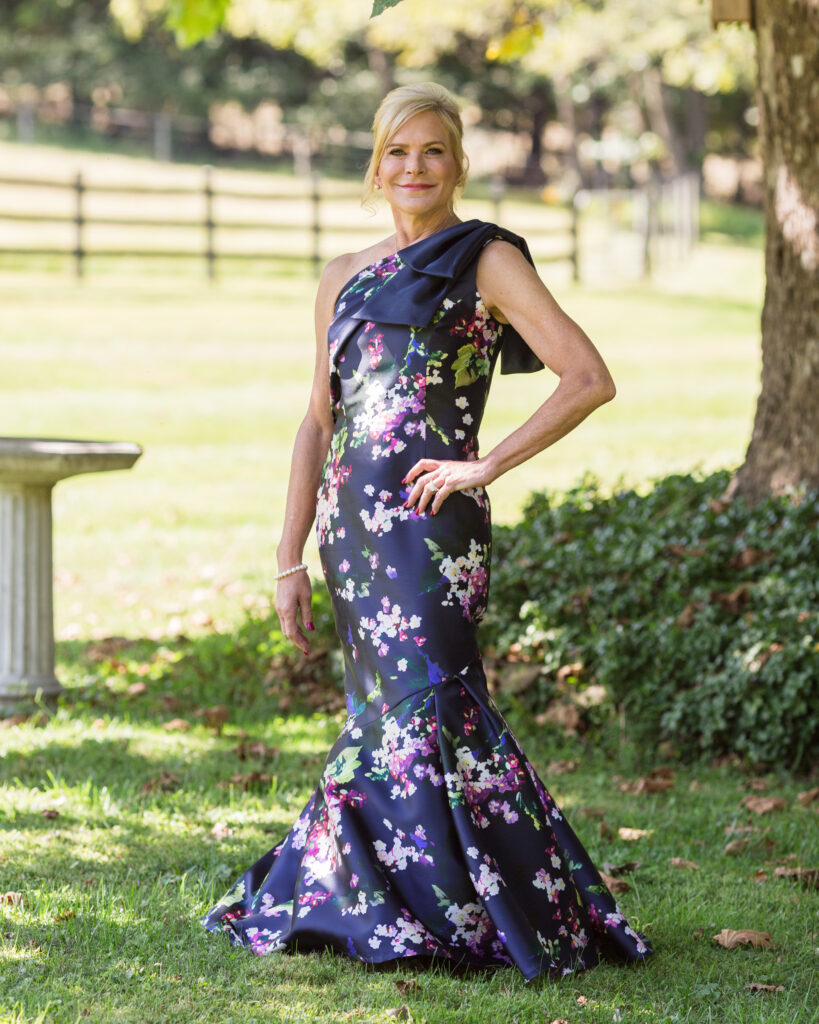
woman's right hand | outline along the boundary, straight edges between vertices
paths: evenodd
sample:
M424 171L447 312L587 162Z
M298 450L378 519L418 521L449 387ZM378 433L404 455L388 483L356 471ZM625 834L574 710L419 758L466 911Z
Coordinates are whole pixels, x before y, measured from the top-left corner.
M278 581L275 600L275 606L283 636L298 647L306 655L310 653L309 639L299 624L299 613L305 630L314 631L311 606L312 596L310 579L306 571L299 571Z

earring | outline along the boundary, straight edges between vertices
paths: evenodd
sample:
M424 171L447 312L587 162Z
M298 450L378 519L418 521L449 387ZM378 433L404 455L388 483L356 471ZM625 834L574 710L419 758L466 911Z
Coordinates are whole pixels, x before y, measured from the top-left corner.
M382 188L381 183L377 182L375 182L375 187L378 191L379 190Z

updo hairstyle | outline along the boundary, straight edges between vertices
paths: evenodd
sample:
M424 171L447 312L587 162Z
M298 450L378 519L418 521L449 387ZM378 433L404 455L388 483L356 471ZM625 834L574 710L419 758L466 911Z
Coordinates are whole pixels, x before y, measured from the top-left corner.
M437 114L445 129L459 172L455 187L457 191L462 190L466 182L469 162L463 150L463 126L456 99L445 87L433 82L425 82L394 88L384 97L375 114L372 125L374 136L372 153L365 175L365 188L362 204L366 206L371 205L378 194L375 185L375 175L389 142L406 122L416 115L430 110Z

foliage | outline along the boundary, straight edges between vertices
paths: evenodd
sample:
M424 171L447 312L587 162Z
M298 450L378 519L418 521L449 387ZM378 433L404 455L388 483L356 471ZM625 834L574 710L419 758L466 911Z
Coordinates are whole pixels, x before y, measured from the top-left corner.
M496 528L491 601L486 630L497 657L511 656L540 668L524 700L538 711L553 703L580 703L587 727L611 722L616 712L624 716L628 736L651 751L659 738L670 741L684 756L736 753L751 760L804 769L814 757L819 741L819 675L817 671L817 578L808 567L819 564L819 494L767 499L751 508L742 501L721 502L729 473L719 472L703 478L677 475L660 480L647 495L626 489L604 498L595 479L587 478L559 502L546 494L533 495L518 525Z

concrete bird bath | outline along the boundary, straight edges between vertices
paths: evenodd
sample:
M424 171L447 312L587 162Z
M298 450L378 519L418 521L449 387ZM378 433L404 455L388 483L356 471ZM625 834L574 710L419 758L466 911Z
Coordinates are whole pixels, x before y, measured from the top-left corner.
M73 475L130 468L142 453L141 446L131 443L82 441L78 440L0 437L0 714L12 704L41 691L44 698L56 696L62 688L55 675L54 654L52 575L52 523L51 496L54 485L60 480Z

